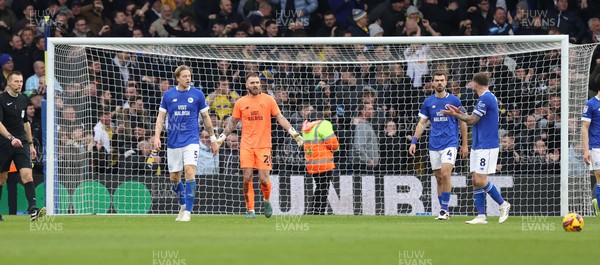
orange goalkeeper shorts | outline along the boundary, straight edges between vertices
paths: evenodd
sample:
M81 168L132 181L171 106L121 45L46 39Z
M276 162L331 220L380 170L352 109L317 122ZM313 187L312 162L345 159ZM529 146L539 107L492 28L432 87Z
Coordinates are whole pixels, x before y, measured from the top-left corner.
M246 148L240 147L240 168L254 168L260 170L272 170L272 161L271 148Z

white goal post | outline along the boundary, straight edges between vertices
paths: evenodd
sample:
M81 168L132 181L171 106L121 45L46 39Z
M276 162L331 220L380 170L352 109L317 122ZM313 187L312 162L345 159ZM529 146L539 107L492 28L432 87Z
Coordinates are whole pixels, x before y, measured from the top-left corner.
M503 111L510 112L517 108L524 122L517 128L525 128L528 116L536 117L535 124L544 130L531 137L507 130L502 134L521 142L516 169L502 171L490 178L501 188L501 193L511 201L522 202L515 215L563 215L573 210L591 215L591 207L585 202L591 199L588 171L569 175L573 166L581 167L581 161L570 161L569 149L580 137L569 137L569 118L580 115L580 108L587 98L587 84L592 46L580 47L569 45L567 34L542 36L513 36L346 38L48 38L46 63L47 91L45 166L46 204L49 214L122 213L175 213L175 204L169 194L168 175L131 176L119 170L128 170L129 165L123 164L111 174L100 174L91 170L92 164L76 165L83 170L72 170L72 164L60 162L65 159L63 148L71 131L60 121L67 106L74 105L80 120L93 125L98 106L85 103L91 98L72 91L78 97L69 99L69 89L86 88L90 81L92 60L109 64L117 52L128 53L128 65L153 71L155 76L115 67L104 69L98 79L102 90L110 90L120 106L126 102L125 88L111 88L118 82L128 85L127 80L113 80L125 76L138 79L137 92L148 112L156 111L155 99L147 100L161 81L171 79L171 67L191 62L194 73L198 72L197 85L207 96L215 90L220 78L228 78L232 90L245 94L242 72L259 71L269 94L285 93L294 103L285 115L289 120L293 114L302 118L302 109L331 112L335 119L348 119L345 156L353 153L352 119L356 116L358 103L365 92L374 92L384 107L375 110L375 117L381 112L380 146L381 162L376 172L361 173L354 160L345 157L338 167L336 184L329 188L330 214L394 215L431 213L440 208L435 199L435 179L431 173L425 145L418 158L407 157L398 150L398 160L382 141L389 138L386 127L390 121L397 126L398 148L405 148L405 136L413 133L414 117L410 117L420 109L427 86L427 76L438 70L447 71L455 88L472 104L472 99L463 82L482 69L496 69L493 60L500 60L498 67L505 70L495 78L496 94L506 92ZM302 161L285 160L285 154L276 158L274 146L273 164L293 168L277 170L273 173L275 214L305 214L312 194L312 181L303 172ZM199 212L211 214L237 214L244 210L240 175L223 178L223 166L216 161L217 172L199 181L200 191ZM453 214L468 215L474 213L467 167L457 161L453 182ZM329 73L328 91L339 90L337 104L319 107L311 89ZM532 82L528 79L531 102L525 102L524 95L512 94L516 70L533 70ZM378 69L384 69L398 93L393 96L380 92ZM82 187L82 179L101 185L108 195L102 199L100 210L95 200L100 197L84 195L97 190L92 186ZM408 75L410 64L419 64L426 60L423 78ZM411 57L405 53L410 47L428 47L423 58ZM229 64L223 73L238 73L240 78L232 80L219 72L221 60ZM360 87L357 93L349 96L344 90L348 83ZM536 159L538 140L548 151ZM151 188L142 192L125 190L140 184ZM560 106L552 106L548 98L560 94ZM550 79L559 79L559 88L552 87ZM57 95L55 81L63 86L63 91ZM121 202L142 205L133 210ZM281 82L289 71L291 83ZM394 67L403 72L403 76L394 76ZM560 57L550 58L552 51L559 51ZM263 194L255 187L258 202ZM143 81L134 75L153 77ZM281 62L289 64L287 70L282 70ZM558 138L547 132L554 128ZM280 135L274 130L274 142ZM419 92L404 93L412 88ZM514 167L506 163L505 169ZM556 180L546 182L544 178Z

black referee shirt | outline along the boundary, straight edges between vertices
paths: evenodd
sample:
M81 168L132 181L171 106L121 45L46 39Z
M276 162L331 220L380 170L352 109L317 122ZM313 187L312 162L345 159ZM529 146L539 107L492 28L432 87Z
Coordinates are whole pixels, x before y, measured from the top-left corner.
M6 91L0 94L0 121L6 128L10 134L19 139L26 142L26 134L24 128L24 122L28 122L26 116L26 112L28 101L27 97L19 93L17 97L13 97ZM7 139L3 137L0 137L4 140Z

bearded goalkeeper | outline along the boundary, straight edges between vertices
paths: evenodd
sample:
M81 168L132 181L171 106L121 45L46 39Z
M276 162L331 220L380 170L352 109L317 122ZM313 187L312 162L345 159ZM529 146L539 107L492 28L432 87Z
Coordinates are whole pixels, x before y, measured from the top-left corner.
M240 146L240 166L243 172L243 192L247 209L246 218L255 218L253 178L253 170L257 168L261 191L263 192L265 212L264 213L267 218L271 217L273 211L270 202L271 183L269 179L270 171L272 168L272 158L271 149L272 145L271 128L271 117L274 116L279 124L289 133L299 146L303 146L304 140L300 134L294 129L286 118L282 114L275 100L269 95L261 92L260 77L255 73L251 73L246 78L246 87L249 93L235 102L231 120L226 126L223 132L215 142L220 146L226 138L232 131L241 119L242 125L242 138Z

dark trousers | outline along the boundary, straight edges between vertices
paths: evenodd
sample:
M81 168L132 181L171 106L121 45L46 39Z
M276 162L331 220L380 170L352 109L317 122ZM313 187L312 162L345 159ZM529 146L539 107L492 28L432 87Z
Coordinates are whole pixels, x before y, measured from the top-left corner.
M327 208L327 199L329 184L333 179L333 170L329 171L311 175L315 182L316 188L314 193L312 207L310 207L309 213L317 215L322 215L326 214Z
M6 182L7 190L7 198L9 213L9 215L16 215L17 213L17 185L22 182L21 181L20 176L18 172L12 172L8 174L8 178Z

